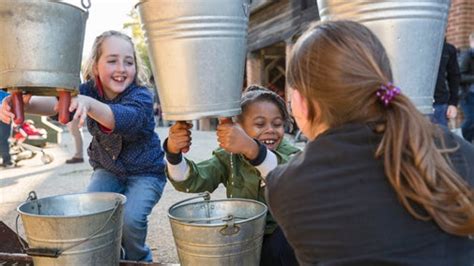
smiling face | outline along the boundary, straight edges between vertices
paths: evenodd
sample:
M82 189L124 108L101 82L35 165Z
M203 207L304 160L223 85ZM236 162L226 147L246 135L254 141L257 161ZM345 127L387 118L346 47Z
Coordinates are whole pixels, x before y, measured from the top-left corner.
M113 99L122 92L134 81L136 74L136 69L133 46L129 41L117 36L108 36L103 42L100 48L101 50L101 55L94 68L94 74L99 77L102 84L105 96L109 99Z
M280 111L280 110L276 104L269 101L258 101L248 105L241 116L242 118L240 123L245 132L251 137L258 140L271 150L275 150L281 142L284 135L284 120Z

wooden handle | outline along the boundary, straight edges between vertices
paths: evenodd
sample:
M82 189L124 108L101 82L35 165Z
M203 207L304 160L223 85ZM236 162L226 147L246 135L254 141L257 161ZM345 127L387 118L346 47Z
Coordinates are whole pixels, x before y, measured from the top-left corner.
M233 122L231 117L222 117L218 118L220 124L232 124Z
M70 115L69 108L71 100L71 93L67 91L58 91L58 98L59 96L58 103L58 121L63 124L67 124L70 120Z
M24 121L24 110L23 95L22 91L14 91L10 93L12 94L11 95L13 112L15 116L14 123L18 125L21 125Z
M181 149L182 154L183 153L187 153L190 149L190 147L188 146L186 147ZM187 121L177 121L177 123L182 123L187 125Z

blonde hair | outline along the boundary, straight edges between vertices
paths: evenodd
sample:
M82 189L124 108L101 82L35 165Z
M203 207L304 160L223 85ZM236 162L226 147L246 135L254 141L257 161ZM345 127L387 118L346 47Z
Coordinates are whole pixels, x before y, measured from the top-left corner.
M383 46L374 34L367 28L359 23L348 21L334 21L323 23L318 23L309 28L296 43L291 54L287 71L287 80L290 86L300 92L308 102L309 110L308 118L311 124L324 123L330 127L337 127L347 123L361 123L376 122L379 133L384 134L375 154L376 158L383 158L385 173L402 204L412 216L422 220L433 219L444 230L452 234L466 236L474 233L473 191L469 186L452 168L446 154L457 149L445 149L442 131L421 114L407 97L402 94L395 97L387 108L381 103L375 93L381 86L392 81L392 74L389 60ZM415 204L423 206L426 212L418 213ZM318 109L311 103L317 103Z
M105 39L112 36L118 37L123 39L127 41L132 45L134 58L136 69L136 75L133 81L139 86L150 86L149 81L150 73L146 66L143 63L141 59L137 54L133 40L125 34L114 30L103 32L103 33L95 38L91 52L83 67L83 79L86 81L91 80L95 81L95 77L93 71L94 67L97 63L102 54L102 45Z

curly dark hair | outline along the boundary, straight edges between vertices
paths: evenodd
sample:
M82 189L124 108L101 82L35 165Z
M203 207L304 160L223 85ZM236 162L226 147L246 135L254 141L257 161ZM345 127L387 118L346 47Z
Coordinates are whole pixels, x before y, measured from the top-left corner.
M266 101L267 102L274 103L278 108L280 112L284 122L285 126L289 126L292 124L292 120L289 114L286 104L285 100L277 94L269 89L262 86L256 85L249 85L244 91L241 98L241 104L242 113L239 117L244 113L249 105L256 102L262 102Z

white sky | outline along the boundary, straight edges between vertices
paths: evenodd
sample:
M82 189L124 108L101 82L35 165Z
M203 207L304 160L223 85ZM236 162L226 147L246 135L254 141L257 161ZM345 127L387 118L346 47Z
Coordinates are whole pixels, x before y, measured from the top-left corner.
M89 54L95 37L108 30L117 30L121 31L123 27L123 24L129 20L128 14L134 7L138 0L90 0L91 4L89 11L89 16L87 20L85 38L83 52L83 59L90 55ZM82 8L81 0L63 0L63 1L78 7ZM86 3L87 3L87 0L82 0Z

